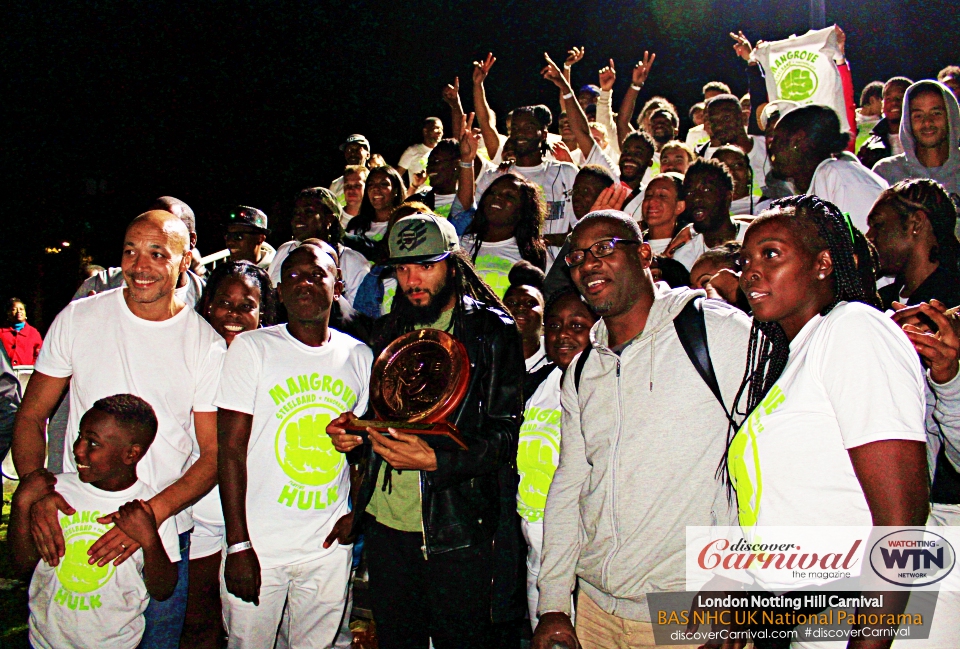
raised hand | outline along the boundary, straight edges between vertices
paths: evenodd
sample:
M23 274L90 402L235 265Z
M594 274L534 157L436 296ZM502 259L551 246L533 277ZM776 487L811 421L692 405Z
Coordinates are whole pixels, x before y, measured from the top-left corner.
M474 61L474 67L472 77L474 84L483 84L497 58L490 53L489 53L483 61Z
M569 85L563 75L562 72L555 62L554 63L546 52L544 56L547 65L541 70L541 76L545 79L551 82L562 91L567 89Z
M573 163L572 155L569 149L562 140L558 140L551 145L551 149L556 160L562 162L568 162Z
M419 172L410 175L411 183L411 192L423 186L427 179L427 173L425 169L424 169Z
M592 207L590 211L611 210L621 210L624 203L633 191L621 183L616 183L601 191Z
M580 61L581 61L585 53L585 48L579 47L573 47L567 52L567 57L564 63L564 68L569 68Z
M641 86L646 82L657 54L651 54L645 50L644 52L643 59L637 63L632 72L632 85Z
M599 85L602 91L608 91L612 89L616 79L616 73L613 59L609 59L609 65L599 70Z
M468 115L464 115L462 119L461 130L461 136L459 142L460 146L461 162L471 162L475 159L479 149L480 142L482 138L480 129L473 128L473 124L475 113L472 112Z
M459 79L457 76L454 81L453 85L447 84L445 88L442 91L442 98L445 103L452 107L456 107L460 106L459 87Z
M744 60L749 62L753 48L749 40L745 36L741 30L736 33L730 32L729 35L734 41L733 48L736 54Z
M839 26L835 24L834 26L834 30L836 34L837 42L837 48L839 53L841 57L845 60L845 50L846 34Z

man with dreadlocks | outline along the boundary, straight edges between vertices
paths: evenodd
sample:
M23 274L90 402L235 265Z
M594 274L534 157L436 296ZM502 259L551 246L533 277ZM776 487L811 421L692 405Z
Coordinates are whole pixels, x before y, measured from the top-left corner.
M876 308L873 264L864 239L834 205L812 195L780 199L748 227L741 253L742 269L740 285L755 315L742 390L747 390L747 418L727 449L727 468L737 495L740 526L882 526L923 525L929 512L923 374L909 337ZM906 593L885 592L883 613L900 613L906 602ZM892 638L852 638L848 647L888 647ZM823 643L803 644L807 647L821 647ZM763 575L755 577L765 587Z
M575 227L564 262L570 269L571 279L587 304L602 318L590 331L591 345L573 361L563 380L561 457L546 501L539 606L540 621L531 646L546 649L556 642L585 649L654 647L648 593L685 590L686 525L731 524L734 519L716 470L725 445L728 419L741 378L751 323L742 312L716 300L701 300L691 305L693 317L702 317L712 366L725 405L721 406L686 354L674 320L703 292L654 283L650 269L652 254L635 220L623 211L604 210L587 214ZM571 594L577 582L579 586L575 632L571 622Z
M957 212L945 189L936 181L929 179L913 179L899 182L881 194L869 214L867 237L878 251L882 275L896 276L895 282L880 289L879 293L884 308L890 308L895 301L909 306L936 299L950 306L960 305L960 276L958 272L958 257L960 253L960 244L955 233Z
M389 437L368 428L369 442L341 428L352 415L346 412L326 427L337 449L345 453L359 447L366 461L363 482L354 504L355 530L361 523L367 540L370 595L382 649L401 647L425 649L431 639L436 649L492 648L492 622L507 621L510 596L521 591L523 568L519 523L515 502L518 479L516 459L525 371L520 334L502 303L478 275L460 247L454 226L446 219L427 213L398 219L389 234L389 262L395 269L398 287L390 313L376 322L372 343L376 355L399 336L416 329L430 328L446 331L465 345L471 366L468 390L449 421L457 426L469 450L452 450L430 438L390 431ZM515 601L522 619L523 601Z

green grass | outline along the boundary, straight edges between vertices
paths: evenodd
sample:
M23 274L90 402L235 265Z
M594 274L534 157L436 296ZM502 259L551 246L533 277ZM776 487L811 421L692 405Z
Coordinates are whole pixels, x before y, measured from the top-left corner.
M28 582L12 580L8 562L6 538L12 492L17 483L4 480L3 487L2 517L0 515L0 649L25 649L29 646L27 640L27 622L28 618L27 595Z

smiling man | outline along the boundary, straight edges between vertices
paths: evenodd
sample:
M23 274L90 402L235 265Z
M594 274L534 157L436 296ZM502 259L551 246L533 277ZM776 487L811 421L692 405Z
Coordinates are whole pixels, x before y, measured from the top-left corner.
M189 233L181 219L167 211L151 211L136 217L126 229L121 265L125 286L72 302L57 317L50 328L15 423L13 446L14 460L19 475L24 476L44 466L47 421L69 385L70 408L63 456L64 472L76 471L72 451L81 416L100 398L123 393L134 393L154 406L159 424L156 440L138 466L140 478L159 494L149 500L158 524L174 517L182 546L176 593L164 602L152 601L145 612L146 626L142 647L177 648L185 610L187 587L188 542L193 523L189 508L216 484L217 451L216 410L212 403L226 347L221 337L194 309L190 308L174 293L180 276L190 266ZM33 518L39 552L54 566L64 555L65 548L57 511L73 513L68 503L56 492L33 505ZM110 560L126 561L141 546L116 527L92 545L92 556L104 565ZM195 442L201 453L195 461L190 458Z
M370 429L367 441L341 428L351 415L347 412L327 427L336 448L345 453L358 448L357 457L366 457L364 479L355 503L356 526L362 525L367 549L370 599L376 620L379 645L382 649L409 648L426 649L431 641L436 649L485 649L495 645L491 639L494 623L512 621L511 596L522 582L519 520L514 503L518 478L515 462L522 404L521 393L525 372L519 331L498 298L479 277L460 246L453 224L434 214L415 214L398 220L390 231L388 263L395 268L398 287L390 313L376 322L373 347L376 355L401 335L423 328L446 331L464 345L471 364L470 381L459 405L447 420L458 428L469 449L452 449L443 438L391 432L387 436Z
M734 182L727 168L717 160L698 160L689 167L683 182L683 192L687 212L693 223L681 231L667 248L667 254L683 264L689 271L702 253L723 243L734 240L742 241L747 225L734 222L730 216Z
M267 215L259 209L245 206L239 206L230 212L224 222L226 247L230 250L230 260L235 261L247 260L265 269L269 267L276 253L275 249L266 242L266 237L269 233Z
M930 178L937 181L957 200L960 193L960 148L956 145L960 134L960 109L956 98L944 84L930 80L924 80L914 84L907 89L903 99L903 118L900 123L900 139L903 146L903 153L881 160L872 169L891 184L910 178Z
M655 646L647 601L647 593L685 590L685 526L728 524L735 520L715 471L726 446L727 419L723 410L688 358L672 322L700 292L653 283L650 268L652 255L635 221L624 212L608 210L588 214L575 226L565 259L578 292L601 319L591 330L591 345L571 363L578 369L565 373L561 399L563 413L560 461L546 500L538 625L531 645L536 649L547 649L557 642L584 649ZM743 372L751 323L743 313L716 300L701 301L711 360L727 411L731 409ZM577 582L580 587L576 613L576 632L571 622L571 595Z

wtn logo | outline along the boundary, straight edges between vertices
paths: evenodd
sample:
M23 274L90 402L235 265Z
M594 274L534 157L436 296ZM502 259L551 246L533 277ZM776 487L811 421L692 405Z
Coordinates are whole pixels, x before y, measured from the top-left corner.
M953 546L943 537L926 529L903 529L884 535L873 546L870 552L870 564L876 575L889 583L910 588L922 587L941 581L950 573L956 562L956 556Z

